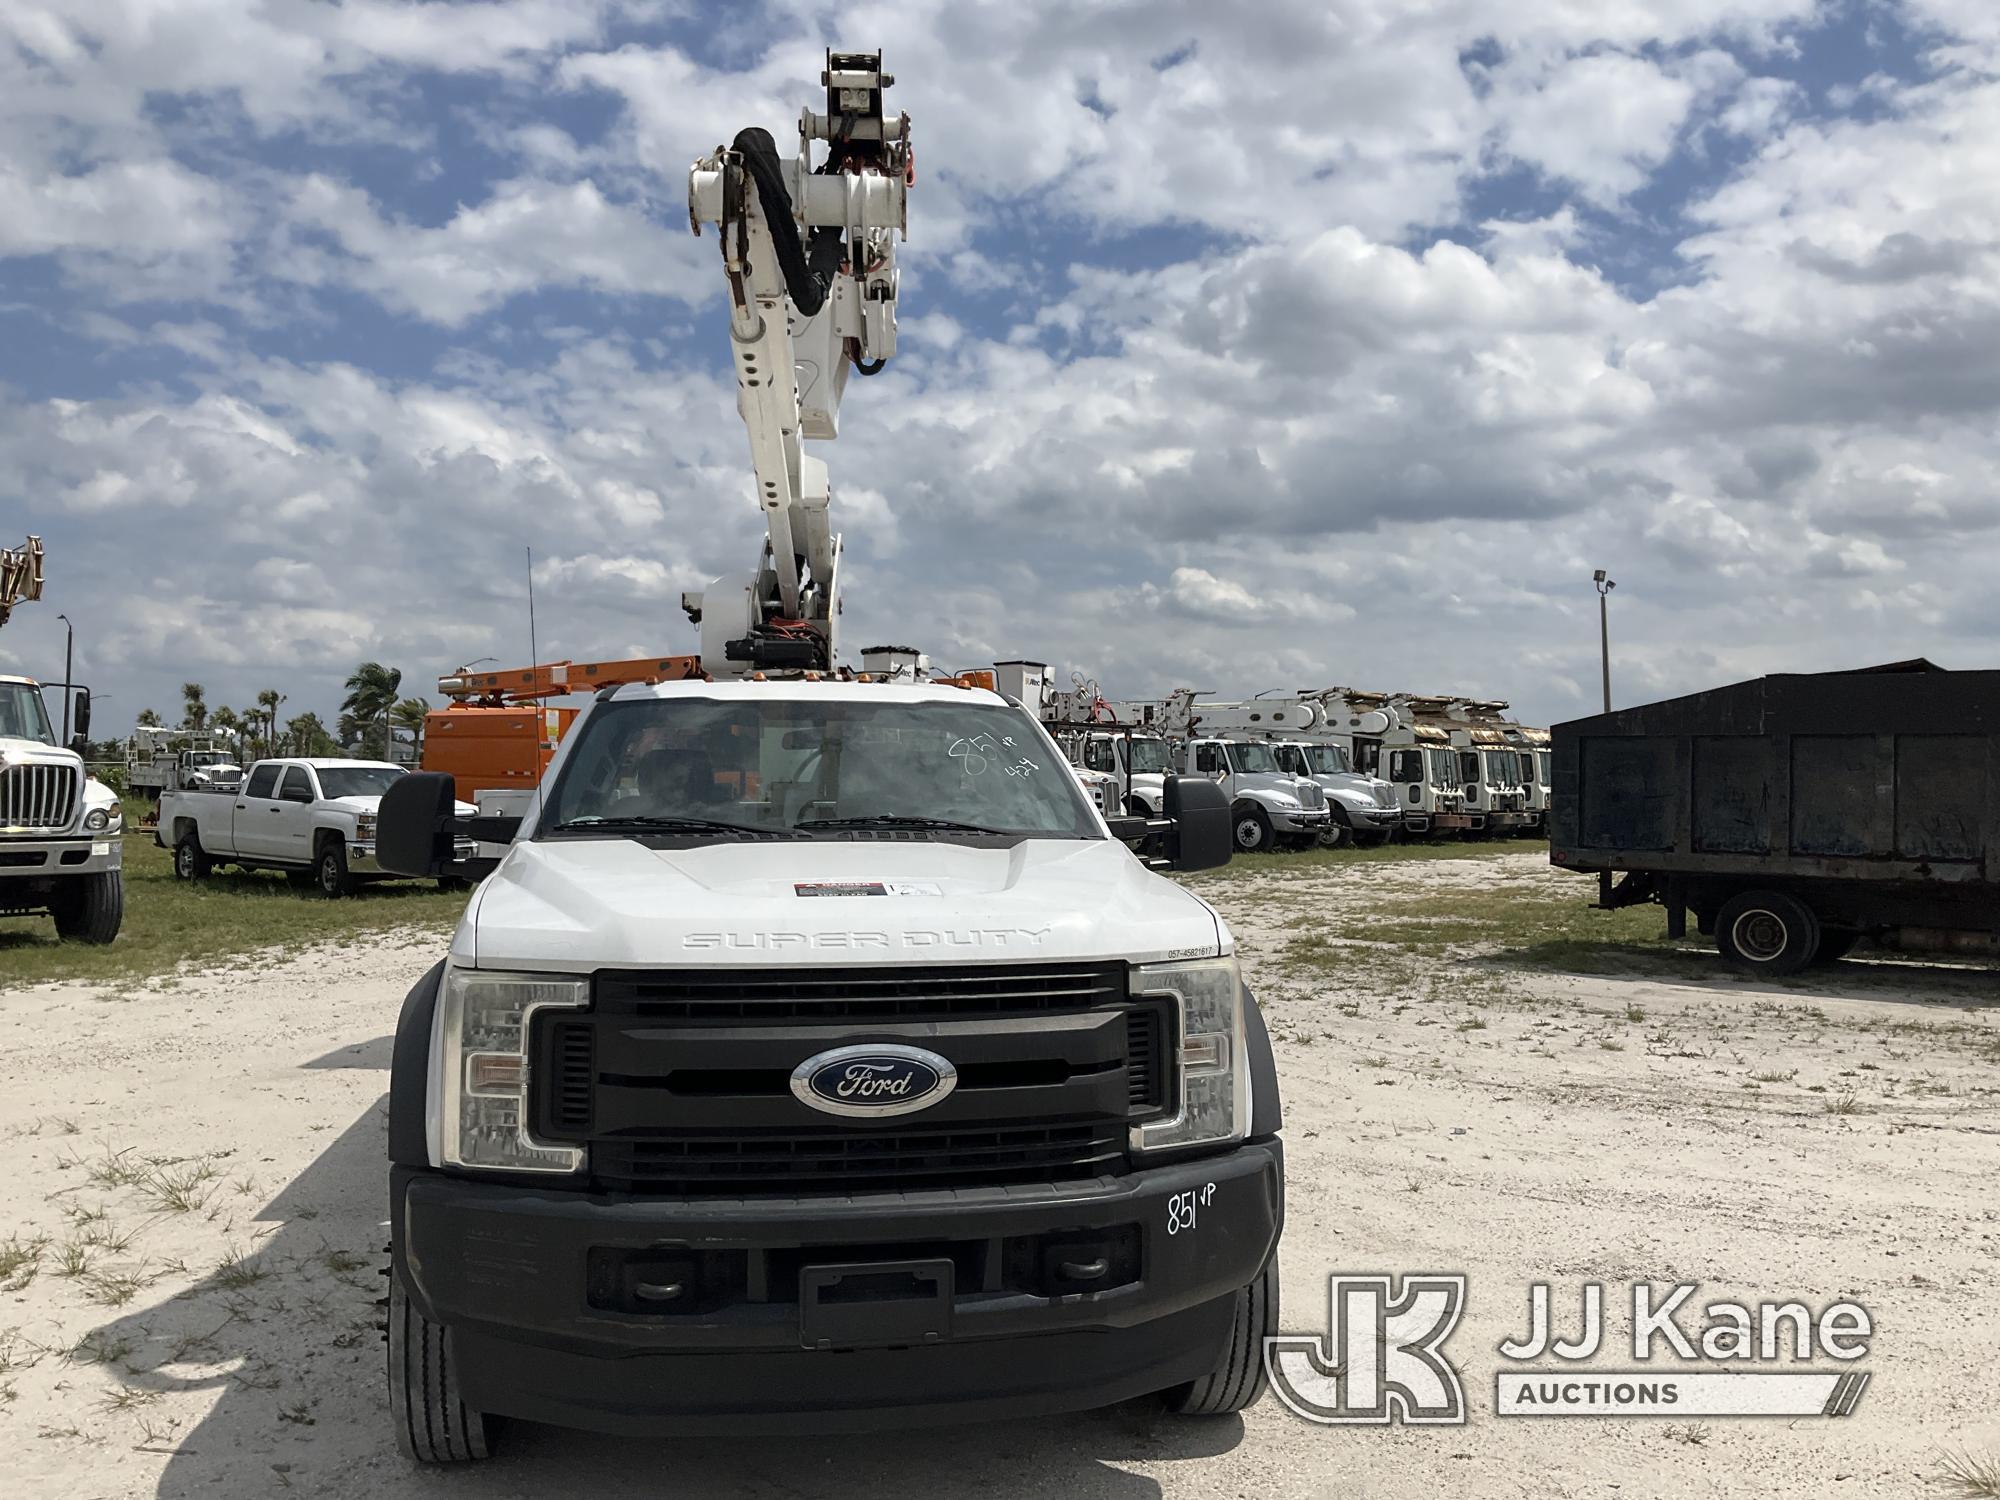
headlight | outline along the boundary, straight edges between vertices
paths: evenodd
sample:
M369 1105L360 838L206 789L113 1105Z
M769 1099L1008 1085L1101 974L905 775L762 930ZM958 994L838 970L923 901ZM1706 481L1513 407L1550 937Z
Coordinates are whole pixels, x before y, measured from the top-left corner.
M1250 1110L1242 984L1234 957L1136 967L1132 975L1133 995L1169 995L1175 1000L1180 1041L1180 1108L1173 1117L1132 1127L1131 1145L1137 1151L1157 1151L1229 1143L1245 1136Z
M122 810L115 806L107 808L95 808L86 813L83 825L85 830L91 832L106 831L118 825L122 819Z
M1287 795L1272 793L1271 798L1272 803L1275 807L1285 810L1297 810L1301 804L1298 799Z
M357 815L356 832L356 840L373 840L376 834L378 816L374 813L363 812Z
M446 966L433 1027L433 1067L429 1115L430 1157L433 1165L523 1172L574 1173L582 1169L586 1155L581 1148L538 1144L531 1136L528 1119L530 1068L527 1050L533 1016L544 1009L582 1009L588 1005L588 981L535 975L486 972Z

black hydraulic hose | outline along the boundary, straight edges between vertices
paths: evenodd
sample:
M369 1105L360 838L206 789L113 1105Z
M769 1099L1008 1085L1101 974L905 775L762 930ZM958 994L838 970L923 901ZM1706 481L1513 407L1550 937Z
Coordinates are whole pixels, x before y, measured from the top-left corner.
M740 131L732 146L755 183L790 299L802 316L811 317L821 310L843 255L842 230L831 226L812 229L809 247L802 241L772 136L764 129L753 127Z

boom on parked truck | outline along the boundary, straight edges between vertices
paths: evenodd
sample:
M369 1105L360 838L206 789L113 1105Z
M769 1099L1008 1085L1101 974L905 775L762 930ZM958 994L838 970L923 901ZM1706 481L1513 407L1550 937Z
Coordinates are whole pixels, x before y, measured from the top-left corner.
M830 437L848 374L874 374L895 349L895 242L914 172L908 117L885 113L879 54L828 54L825 111L805 110L795 159L753 129L693 166L689 208L721 240L740 401L769 537L756 570L687 597L701 629L703 677L601 690L562 739L520 819L458 816L450 775L417 773L393 785L381 805L380 860L410 875L489 869L443 959L409 995L397 1030L390 1090L389 1410L405 1452L430 1462L483 1457L497 1416L624 1431L902 1425L1078 1409L1157 1392L1177 1412L1234 1412L1262 1391L1262 1338L1275 1330L1282 1168L1275 1070L1227 930L1210 906L1133 854L1128 841L1160 849L1157 863L1197 870L1228 859L1228 800L1206 781L1167 777L1160 819L1101 816L1037 716L986 671L923 680L917 651L885 647L855 673L836 656L838 538L829 526L827 468L799 440ZM505 848L496 862L455 858L460 838Z

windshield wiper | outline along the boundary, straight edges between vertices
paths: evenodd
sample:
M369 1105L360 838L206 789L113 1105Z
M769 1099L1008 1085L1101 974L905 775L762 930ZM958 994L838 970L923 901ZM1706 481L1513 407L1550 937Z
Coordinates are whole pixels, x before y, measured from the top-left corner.
M554 832L586 830L620 831L638 830L667 833L724 833L762 837L794 837L789 830L717 820L676 816L636 815L614 816L590 815L566 820L555 825Z
M993 835L1007 835L1013 831L956 821L912 815L877 814L857 816L817 818L802 820L793 826L802 830L823 830L885 828L925 829Z

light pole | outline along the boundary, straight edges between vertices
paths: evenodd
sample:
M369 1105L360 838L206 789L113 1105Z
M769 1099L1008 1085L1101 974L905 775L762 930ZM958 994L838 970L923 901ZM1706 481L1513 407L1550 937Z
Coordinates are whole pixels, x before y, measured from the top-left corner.
M60 614L56 617L66 625L68 632L66 643L61 744L68 745L72 695L74 690L72 685L73 671L73 647L74 627L65 614Z
M1616 586L1615 581L1609 579L1605 569L1596 569L1593 575L1593 580L1600 598L1600 628L1603 710L1608 714L1612 708L1608 638L1608 595Z

